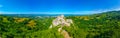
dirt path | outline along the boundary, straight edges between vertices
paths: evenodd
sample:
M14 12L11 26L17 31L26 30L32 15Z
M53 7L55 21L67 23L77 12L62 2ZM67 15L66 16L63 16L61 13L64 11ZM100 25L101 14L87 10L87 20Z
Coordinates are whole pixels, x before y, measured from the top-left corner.
M67 31L63 30L61 33L64 37L65 38L70 38L70 37Z

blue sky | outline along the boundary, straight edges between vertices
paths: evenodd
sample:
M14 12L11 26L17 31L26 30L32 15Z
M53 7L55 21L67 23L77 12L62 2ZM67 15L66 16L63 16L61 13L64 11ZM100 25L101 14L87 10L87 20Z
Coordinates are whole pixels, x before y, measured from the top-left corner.
M120 0L0 0L0 13L5 14L91 14L98 13L106 11L119 10L120 10Z

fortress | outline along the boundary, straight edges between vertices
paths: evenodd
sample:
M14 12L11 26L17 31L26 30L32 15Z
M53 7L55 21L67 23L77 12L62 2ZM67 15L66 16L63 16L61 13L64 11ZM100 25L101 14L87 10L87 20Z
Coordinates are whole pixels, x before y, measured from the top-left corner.
M52 28L59 25L62 27L65 26L69 26L73 23L72 19L65 19L64 15L60 15L62 16L59 16L55 19L52 21L52 25L49 27Z

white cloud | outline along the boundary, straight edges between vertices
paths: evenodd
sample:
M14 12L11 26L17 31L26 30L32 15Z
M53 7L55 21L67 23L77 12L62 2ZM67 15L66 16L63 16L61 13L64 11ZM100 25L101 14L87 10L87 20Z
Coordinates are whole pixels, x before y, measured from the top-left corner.
M101 10L99 8L99 10L87 11L80 11L74 12L71 14L94 14L106 12L111 11L119 11L120 9L120 7L116 7L118 8L107 9Z
M119 8L114 9L116 10L120 10L120 6Z

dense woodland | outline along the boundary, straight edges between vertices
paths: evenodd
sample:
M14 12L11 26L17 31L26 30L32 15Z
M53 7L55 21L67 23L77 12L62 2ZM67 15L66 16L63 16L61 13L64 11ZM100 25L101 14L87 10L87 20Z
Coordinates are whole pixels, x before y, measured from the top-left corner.
M62 28L65 29L69 34L72 38L120 38L120 11L109 11L111 12L107 12L96 14L91 15L77 16L66 16L66 18L74 20L73 21L73 25L72 23L70 27L66 27ZM49 30L49 26L52 24L52 20L56 18L54 17L36 17L38 18L34 17L24 17L10 16L6 16L1 14L0 17L0 37L3 38L63 38L63 34L62 36L59 32L58 34L57 28L59 27L57 27L50 29Z

